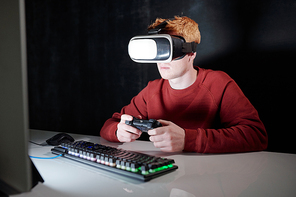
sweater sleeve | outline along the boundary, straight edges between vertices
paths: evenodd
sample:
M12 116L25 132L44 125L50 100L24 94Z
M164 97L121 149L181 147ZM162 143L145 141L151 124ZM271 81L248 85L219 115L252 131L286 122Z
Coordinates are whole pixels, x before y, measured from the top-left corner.
M267 134L264 126L260 119L256 110L243 93L236 83L231 79L226 83L219 83L218 86L222 84L224 87L209 87L209 90L219 109L220 122L221 128L216 129L212 128L202 129L204 128L190 129L185 129L185 144L184 151L191 151L203 153L219 153L236 152L259 151L267 148Z

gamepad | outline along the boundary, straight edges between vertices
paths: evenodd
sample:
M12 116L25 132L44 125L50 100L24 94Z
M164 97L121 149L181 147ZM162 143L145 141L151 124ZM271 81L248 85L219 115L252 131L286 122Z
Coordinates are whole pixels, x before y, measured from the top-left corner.
M146 120L139 119L134 117L132 121L125 121L125 124L132 126L142 131L143 132L149 132L147 131L155 128L163 126L162 125L161 123L154 119Z

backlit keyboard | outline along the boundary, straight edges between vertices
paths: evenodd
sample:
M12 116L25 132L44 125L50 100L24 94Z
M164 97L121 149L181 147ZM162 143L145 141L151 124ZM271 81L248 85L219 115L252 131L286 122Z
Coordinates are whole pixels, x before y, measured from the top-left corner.
M119 174L125 176L143 181L148 181L152 179L163 175L173 171L178 168L174 163L174 159L163 158L137 152L125 150L103 145L85 141L74 141L76 142L63 143L59 146L54 147L51 151L55 154L61 154L65 157L76 161L96 167L100 169Z

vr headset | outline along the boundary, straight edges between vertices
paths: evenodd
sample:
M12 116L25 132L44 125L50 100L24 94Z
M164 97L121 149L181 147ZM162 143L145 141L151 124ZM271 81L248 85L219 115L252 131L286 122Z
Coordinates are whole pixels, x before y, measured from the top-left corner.
M171 60L176 60L181 59L188 53L196 52L197 43L193 42L188 43L183 37L179 36L172 35L166 34L157 34L167 25L167 21L164 21L155 28L148 31L148 35L138 36L133 37L130 41L128 45L128 52L131 59L136 62L141 63L161 63L159 62L165 63L173 61Z

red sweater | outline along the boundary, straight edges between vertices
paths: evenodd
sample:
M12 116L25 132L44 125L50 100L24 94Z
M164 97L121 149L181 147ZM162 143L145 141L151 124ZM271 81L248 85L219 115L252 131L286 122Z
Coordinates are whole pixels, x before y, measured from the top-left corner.
M168 80L158 79L151 82L136 96L132 99L130 104L122 108L121 113L114 113L112 117L106 121L100 132L101 137L109 141L118 142L116 135L117 125L122 114L127 114L144 119L162 119L171 121L181 127L185 130L185 144L184 151L191 151L203 153L215 153L236 152L257 151L267 149L267 134L264 126L260 119L256 110L243 93L236 83L225 72L204 69L196 67L199 70L197 78L194 84L187 88L182 90L175 90L170 87Z

